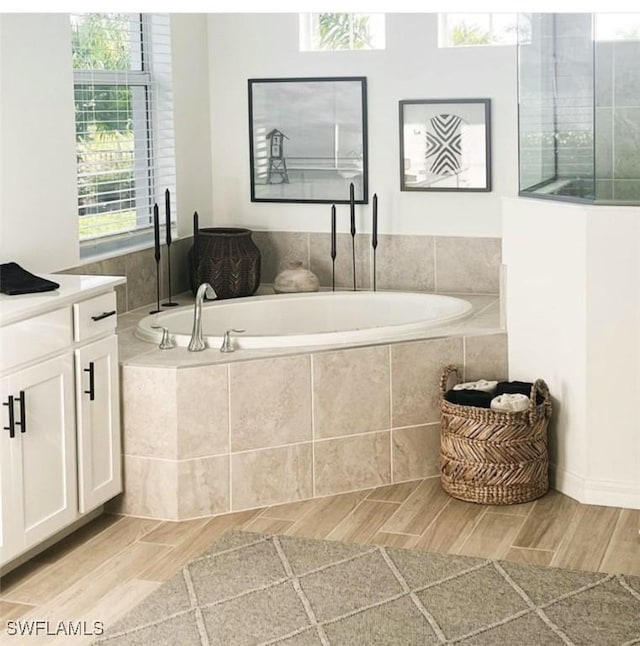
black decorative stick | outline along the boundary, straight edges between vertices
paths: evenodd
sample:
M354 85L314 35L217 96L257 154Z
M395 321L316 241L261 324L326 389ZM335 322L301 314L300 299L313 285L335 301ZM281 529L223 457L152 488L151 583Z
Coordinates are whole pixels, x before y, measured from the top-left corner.
M149 313L154 314L160 312L160 272L159 274L161 256L160 249L160 234L159 217L158 206L156 202L153 208L154 236L154 254L156 265L156 281L157 303L157 308Z
M172 301L172 295L171 288L172 284L171 279L171 255L170 250L172 241L171 228L170 196L170 191L166 188L165 195L165 208L166 222L165 226L166 232L167 256L168 282L168 301L162 304L165 307L170 307L177 306L178 303Z
M336 248L336 207L334 203L331 209L331 248L332 270L332 291L335 291L335 270Z
M373 211L372 234L373 262L373 291L376 291L376 251L378 243L378 201L377 194L373 194Z
M194 210L193 221L193 251L192 258L193 262L194 288L193 286L194 295L199 286L199 219L198 212Z
M356 275L355 252L355 238L356 234L355 215L354 183L352 182L350 185L350 230L352 238L352 256L353 278L353 291L356 291Z

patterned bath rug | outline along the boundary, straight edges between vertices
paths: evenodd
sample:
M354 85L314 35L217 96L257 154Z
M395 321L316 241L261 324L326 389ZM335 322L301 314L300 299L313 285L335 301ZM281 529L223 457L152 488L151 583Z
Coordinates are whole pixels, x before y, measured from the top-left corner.
M640 644L640 577L604 574L394 548L234 531L224 535L108 630L95 644L110 646L247 646L251 645L306 646L426 646L455 643L467 646L537 646L574 645L615 646Z

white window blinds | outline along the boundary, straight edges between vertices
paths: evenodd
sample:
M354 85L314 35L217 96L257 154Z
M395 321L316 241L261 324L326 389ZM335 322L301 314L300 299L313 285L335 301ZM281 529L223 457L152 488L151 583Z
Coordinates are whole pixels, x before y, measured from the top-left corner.
M153 203L164 204L164 190L170 188L172 199L172 213L176 214L175 193L175 171L169 15L161 14L86 13L71 15L75 100L79 227L81 242L116 236L125 241L142 234L151 227Z

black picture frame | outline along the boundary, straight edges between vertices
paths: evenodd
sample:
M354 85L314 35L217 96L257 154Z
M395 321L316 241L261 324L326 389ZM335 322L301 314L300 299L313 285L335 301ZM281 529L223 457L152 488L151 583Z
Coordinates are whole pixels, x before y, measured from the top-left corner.
M399 106L400 168L400 191L491 192L491 101L485 98L469 99L423 99L401 100Z
M269 78L248 80L251 202L330 203L349 203L350 183L354 183L355 203L368 204L368 169L367 90L366 77L307 77L303 78Z

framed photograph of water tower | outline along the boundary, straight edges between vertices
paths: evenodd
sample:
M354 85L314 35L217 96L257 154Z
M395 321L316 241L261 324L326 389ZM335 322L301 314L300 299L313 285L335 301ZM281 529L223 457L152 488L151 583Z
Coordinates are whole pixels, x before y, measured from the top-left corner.
M355 202L363 204L368 202L368 168L366 77L323 77L319 78L284 78L248 79L249 110L251 195L252 202L348 203L350 198L350 184L354 184Z
M444 99L439 100L404 100L399 102L400 142L400 175L402 191L491 191L490 140L490 99Z

